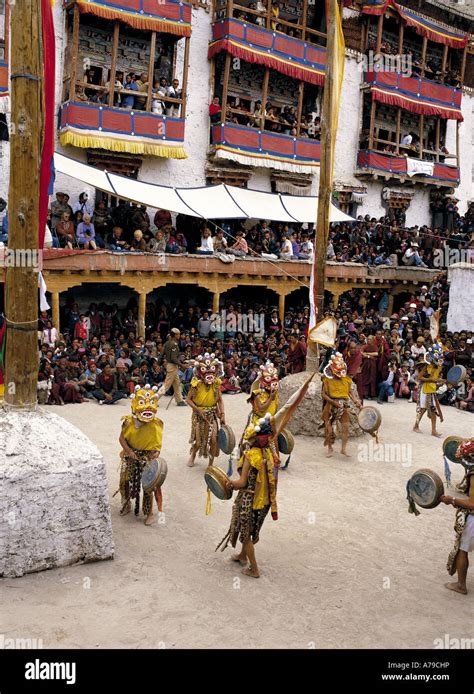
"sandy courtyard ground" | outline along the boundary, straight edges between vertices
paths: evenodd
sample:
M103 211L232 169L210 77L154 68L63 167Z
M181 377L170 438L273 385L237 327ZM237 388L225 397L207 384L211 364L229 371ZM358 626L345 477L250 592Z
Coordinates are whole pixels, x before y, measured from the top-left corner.
M41 638L44 647L101 648L105 647L154 648L433 648L439 638L473 638L474 568L468 578L469 596L460 596L442 587L449 578L444 565L454 540L452 507L440 506L415 517L407 512L405 484L416 468L431 467L444 477L440 440L430 437L428 420L422 422L423 436L412 432L415 406L404 402L383 405L382 444L399 444L397 461L371 461L366 458L369 437L351 442L352 460L325 459L321 438L298 437L288 471L281 472L279 487L279 521L266 520L257 549L261 579L242 578L228 548L224 553L213 551L228 529L232 502L213 501L213 514L205 516L204 460L192 469L186 466L191 410L167 405L166 397L159 413L165 423L163 456L167 459L170 472L163 488L166 524L147 527L132 515L119 517L119 496L111 498L118 485L118 464L120 417L129 412L129 400L100 408L95 402L51 408L89 435L103 453L107 468L116 553L113 561L54 570L0 582L2 601L0 630L6 637ZM446 407L442 434L473 435L474 416ZM248 411L245 395L224 396L228 422L239 436ZM462 468L452 465L454 481L461 480ZM221 456L218 463L227 470L227 459Z

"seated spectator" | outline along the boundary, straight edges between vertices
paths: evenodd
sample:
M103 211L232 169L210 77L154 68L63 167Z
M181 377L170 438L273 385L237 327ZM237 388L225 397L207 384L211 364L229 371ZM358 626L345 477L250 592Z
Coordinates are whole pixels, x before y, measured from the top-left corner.
M214 252L214 248L212 236L211 231L206 225L202 230L201 238L201 242L200 246L196 249L196 254L203 255L212 255Z
M134 231L134 238L131 245L131 250L134 251L143 252L147 250L147 245L143 236L142 231L138 229Z
M293 250L293 246L291 241L291 237L285 236L282 241L280 253L280 260L290 260L294 259Z
M238 257L243 257L247 256L249 252L248 245L242 230L236 231L236 239L235 243L231 245L228 249L228 253L229 253Z
M227 253L227 245L228 247L227 241L224 236L224 232L223 229L216 229L216 235L213 240L214 250L215 253Z
M123 237L123 231L122 227L114 226L111 235L110 234L108 248L115 251L122 251L127 250L130 248L129 246Z
M110 405L123 398L126 397L125 392L119 391L117 383L117 378L109 363L106 363L98 379L98 388L92 392L92 396L99 401L99 405L106 404Z
M162 229L159 229L156 233L154 237L150 240L146 249L150 252L162 254L166 253L166 241L164 233Z
M422 260L419 253L419 247L417 242L413 242L406 250L402 258L402 263L407 266L426 267L426 264Z
M91 218L89 214L84 214L83 221L78 224L76 235L79 247L84 250L96 250L97 246L95 240L95 230L94 225L91 221Z
M61 248L67 248L72 249L75 242L75 233L74 224L70 218L70 212L63 212L60 220L56 226L55 230L58 238L59 244Z

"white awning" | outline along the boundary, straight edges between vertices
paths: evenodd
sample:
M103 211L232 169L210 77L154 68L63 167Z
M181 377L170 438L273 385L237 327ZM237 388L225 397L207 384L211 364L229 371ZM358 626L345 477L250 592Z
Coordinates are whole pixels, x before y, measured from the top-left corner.
M208 219L253 218L259 220L286 222L316 223L317 214L317 197L295 196L269 193L230 186L223 184L198 188L183 188L162 186L106 172L84 164L62 154L56 153L55 158L56 171L81 181L93 187L116 196L148 207L164 209L175 213ZM348 216L332 205L331 210L331 222L354 221L352 217Z

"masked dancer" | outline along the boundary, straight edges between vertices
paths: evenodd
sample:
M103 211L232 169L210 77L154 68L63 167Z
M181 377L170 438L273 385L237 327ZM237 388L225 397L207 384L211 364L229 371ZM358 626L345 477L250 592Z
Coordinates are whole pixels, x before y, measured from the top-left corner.
M230 529L216 549L222 548L222 552L230 543L234 548L239 539L242 544L241 551L231 558L243 565L242 574L259 579L260 574L256 559L254 546L258 542L261 528L270 509L273 520L278 520L277 499L277 485L280 462L277 442L279 433L283 430L303 398L314 375L314 373L277 413L272 416L269 411L256 424L250 423L245 430L242 445L242 455L238 463L239 479L228 481L230 488L239 490L233 506Z
M120 489L122 504L121 515L125 515L131 511L131 499L135 500L135 515L139 514L140 497L142 473L147 462L158 458L162 447L163 423L156 415L158 407L158 399L157 388L147 385L143 387L136 386L131 398L131 404L132 414L124 417L119 441L122 447L122 460L120 478ZM145 517L145 525L151 525L153 518L153 494L143 492L142 510ZM161 513L163 501L161 487L154 492L159 512Z
M223 370L222 362L218 360L214 354L207 353L196 358L194 365L194 373L187 398L187 402L192 409L192 423L190 440L191 448L188 466L194 466L196 455L209 460L207 464L212 465L214 460L219 454L219 447L217 437L220 422L221 426L225 424L225 412L220 387L222 382Z
M413 431L421 434L420 425L421 420L426 411L431 422L432 435L439 438L442 434L437 431L437 416L443 421L442 413L436 393L438 386L445 382L441 377L443 362L443 346L439 343L435 343L423 356L422 360L417 365L418 396L417 399L417 411L415 423Z
M325 427L325 435L324 444L327 448L327 457L332 457L334 444L336 436L336 426L340 424L342 441L341 450L342 454L349 457L347 450L347 445L349 437L349 413L358 411L362 406L354 383L351 377L347 375L347 367L341 354L336 351L331 357L322 374L322 398L324 403L322 413L322 417Z

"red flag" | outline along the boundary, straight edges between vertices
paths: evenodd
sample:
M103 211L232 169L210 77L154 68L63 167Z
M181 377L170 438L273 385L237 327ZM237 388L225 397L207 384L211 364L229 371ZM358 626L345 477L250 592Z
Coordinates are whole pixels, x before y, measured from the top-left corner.
M49 196L52 192L52 187L54 183L54 119L55 97L55 38L52 5L51 0L41 0L42 33L43 49L43 89L44 111L44 126L40 174L39 222L39 249L43 249L49 201Z

